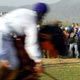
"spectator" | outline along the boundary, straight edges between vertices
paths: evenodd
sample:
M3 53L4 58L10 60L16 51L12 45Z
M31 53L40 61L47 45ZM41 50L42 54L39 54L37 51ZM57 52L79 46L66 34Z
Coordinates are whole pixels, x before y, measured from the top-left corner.
M78 58L79 55L78 50L78 44L77 46L78 37L75 31L75 28L73 28L73 29L70 33L69 41L70 47L69 45L70 56ZM77 30L76 29L76 31L77 31ZM74 54L75 54L75 55L74 56Z

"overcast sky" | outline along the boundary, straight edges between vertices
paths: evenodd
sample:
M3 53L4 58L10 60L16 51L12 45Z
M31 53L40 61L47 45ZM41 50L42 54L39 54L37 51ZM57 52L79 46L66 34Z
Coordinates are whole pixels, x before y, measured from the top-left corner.
M61 0L0 0L0 5L3 6L13 6L17 7L25 5L33 4L37 2L45 2L51 4L51 3L55 3Z

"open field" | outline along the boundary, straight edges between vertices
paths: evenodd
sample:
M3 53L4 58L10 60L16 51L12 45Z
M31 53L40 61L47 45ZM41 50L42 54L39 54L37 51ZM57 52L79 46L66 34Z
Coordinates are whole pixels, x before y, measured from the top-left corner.
M72 58L64 58L66 59L58 58L43 58L42 60L43 64L51 64L64 63L79 63L80 61L80 59Z
M43 71L44 69L42 76L41 75L40 80L80 80L80 59L73 59L75 58L67 59L63 59L59 58L49 59L47 58L42 60L43 64ZM10 78L12 77L10 76L9 78L10 79L5 79L8 80L14 80ZM1 70L0 72L1 74ZM14 76L13 74L12 76Z
M45 74L44 72L42 75L41 80L80 80L80 59L59 59L61 58L57 59L58 58L54 59L43 59L43 64ZM53 79L54 78L56 79Z

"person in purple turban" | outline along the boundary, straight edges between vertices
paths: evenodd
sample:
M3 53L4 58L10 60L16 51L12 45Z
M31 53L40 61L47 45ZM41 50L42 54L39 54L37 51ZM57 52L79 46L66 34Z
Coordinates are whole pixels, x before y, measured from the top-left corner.
M34 5L33 10L36 11L37 15L37 23L39 23L43 20L42 19L44 16L49 10L49 8L47 4L43 3L38 3Z
M9 12L4 15L1 17L0 18L0 27L1 25L0 30L0 69L4 68L2 67L7 68L5 69L12 71L10 70L15 70L19 68L19 66L20 62L18 57L17 55L17 51L18 51L15 47L13 41L15 40L12 37L12 36L15 37L14 34L17 36L24 36L25 34L24 47L24 48L26 52L27 55L28 53L28 55L35 63L34 70L35 68L36 72L41 70L42 64L42 58L41 53L42 55L38 41L38 34L37 23L41 22L41 21L43 18L44 14L48 12L48 8L46 3L37 3L36 5L35 3L33 10L22 8L17 9ZM21 78L16 80L22 80L24 79L20 79L22 78L20 77ZM35 79L31 79L29 80L33 80ZM1 79L4 80L6 79ZM4 76L3 78L5 78ZM11 80L13 80L12 78Z

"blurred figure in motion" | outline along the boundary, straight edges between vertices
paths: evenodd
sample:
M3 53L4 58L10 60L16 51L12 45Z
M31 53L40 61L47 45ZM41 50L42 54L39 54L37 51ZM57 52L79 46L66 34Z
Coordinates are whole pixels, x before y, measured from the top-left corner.
M41 48L49 51L49 55L52 57L56 57L60 56L63 57L67 57L68 55L68 51L65 38L64 34L61 28L57 25L42 25L44 26L40 29L39 33L41 34L39 34L40 36L39 40L41 44L42 47Z
M8 13L0 18L0 27L1 25L0 30L0 69L4 68L3 67L7 69L8 70L17 70L19 67L20 62L18 58L17 53L18 52L15 47L13 41L14 43L14 39L12 37L14 36L15 38L14 34L18 36L22 36L25 35L24 46L26 53L30 58L35 63L34 68L37 73L41 71L42 69L42 64L41 60L42 56L41 57L41 52L38 42L38 38L37 23L40 23L43 18L43 17L48 10L47 4L43 3L39 3L35 4L33 12L32 10L25 9L23 8L14 10ZM22 78L25 76L20 74L20 75L16 77L18 78L14 80L23 80ZM36 79L30 78L29 80L38 80ZM25 75L29 73L27 71ZM25 63L28 65L30 64ZM20 45L19 43L18 46ZM1 79L4 80L6 79ZM22 53L23 55L23 52Z

